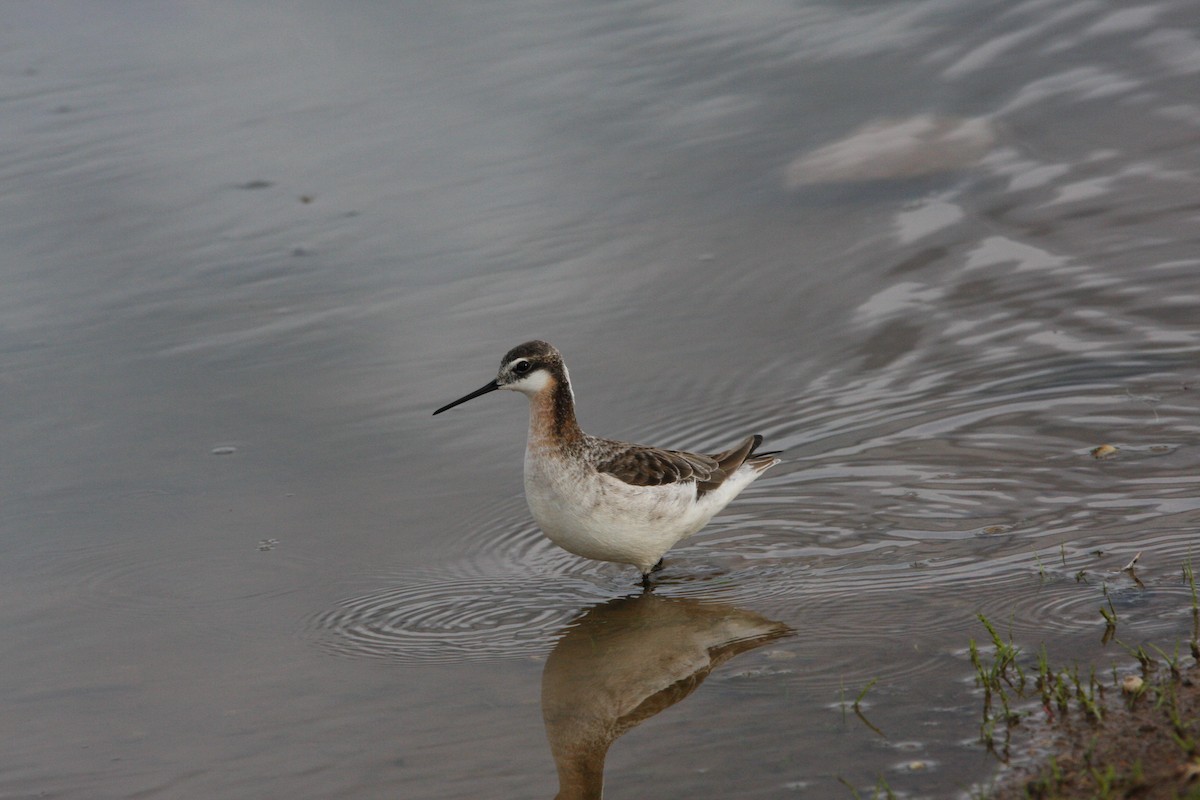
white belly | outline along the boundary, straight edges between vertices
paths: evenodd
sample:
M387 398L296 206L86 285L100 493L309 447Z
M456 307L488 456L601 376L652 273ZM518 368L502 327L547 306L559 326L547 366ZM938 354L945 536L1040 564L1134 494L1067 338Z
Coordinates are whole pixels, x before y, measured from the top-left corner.
M591 559L631 564L645 573L676 543L699 530L753 478L751 473L743 482L732 478L722 489L696 501L694 484L637 487L581 466L576 462L541 453L527 451L525 463L525 492L533 517L549 539L567 551Z

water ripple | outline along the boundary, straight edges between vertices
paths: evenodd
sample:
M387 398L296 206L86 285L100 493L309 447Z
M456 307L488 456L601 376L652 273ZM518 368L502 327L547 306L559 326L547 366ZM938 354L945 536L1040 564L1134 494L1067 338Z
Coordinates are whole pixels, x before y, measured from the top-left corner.
M1099 610L1105 586L1122 587L1119 567L1140 549L1156 572L1141 601L1132 589L1126 616L1153 626L1153 615L1139 611L1187 604L1183 589L1166 575L1189 557L1195 522L1200 516L1200 487L1185 446L1194 416L1192 395L1165 376L1132 392L1121 366L1033 364L999 370L972 364L980 380L955 379L946 392L932 391L937 375L901 382L906 373L884 371L856 382L830 383L788 404L757 396L712 413L696 408L666 419L645 435L655 441L715 440L747 419L760 419L771 443L788 449L786 462L757 482L705 530L670 553L656 589L665 595L711 599L751 608L784 621L836 654L805 666L805 679L821 685L868 677L879 664L860 655L898 637L864 622L903 616L903 636L933 642L972 625L976 613L1014 619L1021 629L1066 632L1103 631ZM348 599L310 622L328 650L344 655L407 661L488 660L542 654L580 607L630 591L637 576L627 567L589 562L559 550L539 533L519 493L476 508L463 518L462 556L438 576L392 576L375 592ZM940 663L933 655L889 666L907 675L934 671ZM1117 456L1100 462L1089 452L1119 430ZM1106 572L1097 572L1095 551L1107 553ZM1126 535L1131 525L1151 526L1136 537Z
M400 662L432 662L487 661L543 655L560 629L584 606L606 596L584 581L496 575L471 577L449 576L435 582L408 582L351 598L311 619L309 625L325 650L342 656L374 658Z

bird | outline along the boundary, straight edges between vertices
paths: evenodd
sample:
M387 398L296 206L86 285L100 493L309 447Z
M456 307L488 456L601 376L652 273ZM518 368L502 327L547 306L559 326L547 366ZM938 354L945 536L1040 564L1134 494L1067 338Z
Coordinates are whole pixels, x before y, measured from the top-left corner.
M764 438L755 433L725 451L709 455L624 442L588 435L576 420L575 399L562 353L546 341L532 340L512 348L503 356L496 377L480 388L434 411L435 416L475 398L499 390L517 391L529 398L529 427L524 463L524 487L529 510L542 531L556 546L587 559L631 565L640 570L642 589L650 590L652 573L663 568L663 555L679 542L703 528L745 488L768 469L780 463L779 451L756 453Z

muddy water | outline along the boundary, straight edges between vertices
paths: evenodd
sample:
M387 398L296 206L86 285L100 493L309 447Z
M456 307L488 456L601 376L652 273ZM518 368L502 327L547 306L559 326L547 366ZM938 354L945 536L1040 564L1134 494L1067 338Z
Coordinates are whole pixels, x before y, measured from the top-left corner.
M964 0L839 5L744 2L731 9L686 0L582 6L532 2L352 5L7 3L0 26L0 409L0 699L5 710L0 795L7 797L544 797L596 789L615 797L843 797L880 781L913 796L953 797L993 774L998 762L979 744L980 702L965 649L983 613L1029 650L1102 666L1127 659L1118 643L1101 644L1107 591L1123 642L1171 645L1190 632L1190 590L1181 577L1200 523L1200 193L1200 16L1183 0L1130 7L1048 0L1006 7ZM536 335L566 353L588 431L676 447L717 450L754 431L788 457L694 539L672 552L653 599L635 601L632 570L580 561L542 540L523 505L520 469L526 411L519 396L488 396L433 420L430 411L484 382L507 347ZM867 685L864 723L847 705ZM1139 584L1120 569L1140 551Z

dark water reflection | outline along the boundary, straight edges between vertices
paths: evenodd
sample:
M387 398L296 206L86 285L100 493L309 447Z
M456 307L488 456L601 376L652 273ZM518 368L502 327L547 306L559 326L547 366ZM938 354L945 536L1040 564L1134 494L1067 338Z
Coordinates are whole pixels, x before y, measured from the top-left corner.
M568 627L547 658L542 677L542 709L546 732L559 774L559 798L601 798L605 761L610 745L626 732L690 695L720 663L791 633L787 626L731 606L688 599L658 597L648 593L594 605Z
M716 450L753 431L789 457L671 557L651 606L668 612L719 603L799 632L712 669L703 690L625 733L606 756L610 796L840 797L879 778L911 796L955 797L996 768L977 743L979 702L965 648L983 612L1030 651L1104 666L1127 658L1104 634L1099 608L1112 599L1122 641L1172 644L1190 633L1190 590L1182 576L1200 526L1200 381L1198 9L1183 0L1117 8L1082 0L1031 0L1004 7L968 0L859 4L740 2L736 11L691 0L585 5L510 1L461 4L108 4L12 2L0 9L0 453L0 699L7 710L2 796L552 797L555 769L542 734L539 677L567 622L630 591L627 570L581 561L549 546L530 521L521 495L522 403L509 396L436 421L428 413L513 343L542 336L565 352L589 432L668 446ZM922 128L972 133L940 161ZM868 729L839 703L872 681ZM844 168L867 135L870 170ZM1139 586L1120 570L1139 551Z

